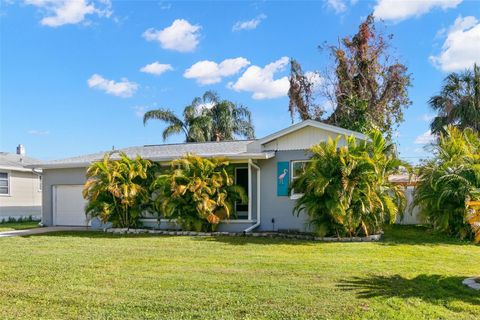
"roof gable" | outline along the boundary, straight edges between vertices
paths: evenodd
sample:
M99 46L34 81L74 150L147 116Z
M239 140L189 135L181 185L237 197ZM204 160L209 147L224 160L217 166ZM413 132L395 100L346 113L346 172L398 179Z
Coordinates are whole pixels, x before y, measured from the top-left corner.
M326 141L329 137L334 138L341 136L339 144L343 144L345 140L344 136L353 136L361 140L368 140L367 136L361 133L326 124L324 123L312 120L306 120L274 133L256 141L247 147L250 151L271 150L304 150L308 149L313 145L321 141Z
M318 121L312 120L305 120L305 121L295 124L265 137L257 140L257 142L261 144L265 144L271 141L279 138L301 129L309 126L327 131L341 135L354 136L362 140L366 140L368 139L364 134L354 131L323 123Z

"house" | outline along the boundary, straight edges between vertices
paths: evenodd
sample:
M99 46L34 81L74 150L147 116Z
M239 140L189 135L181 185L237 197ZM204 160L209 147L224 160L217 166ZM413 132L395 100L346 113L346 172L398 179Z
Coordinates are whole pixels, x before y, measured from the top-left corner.
M41 219L42 190L42 179L41 170L35 169L27 166L39 164L39 160L34 159L26 156L24 146L18 145L16 153L0 152L0 221L12 218L16 219L30 216Z
M221 222L219 231L228 231L277 230L308 231L306 217L301 215L298 217L292 214L295 201L300 195L293 191L289 193L289 185L300 173L309 159L308 149L313 145L331 138L341 136L339 144L345 144L345 135L352 135L365 141L365 136L359 133L311 120L307 120L257 140L151 145L119 149L130 157L139 156L154 161L167 163L188 153L192 153L205 157L226 157L234 168L236 183L244 186L249 196L248 204L235 204L236 218ZM87 221L84 211L85 201L82 196L82 189L86 179L86 169L93 162L100 160L105 152L42 163L32 167L43 169L43 224L48 226L59 225L83 225L96 223ZM159 224L155 217L145 217L142 222L147 226L157 226L161 228L175 228L174 224L164 221Z
M399 174L391 175L388 180L392 183L397 184L405 187L405 194L407 205L402 215L398 215L396 223L398 224L411 225L423 224L425 223L420 214L420 208L413 206L414 192L415 187L419 180L418 176L412 176L407 173L401 173Z

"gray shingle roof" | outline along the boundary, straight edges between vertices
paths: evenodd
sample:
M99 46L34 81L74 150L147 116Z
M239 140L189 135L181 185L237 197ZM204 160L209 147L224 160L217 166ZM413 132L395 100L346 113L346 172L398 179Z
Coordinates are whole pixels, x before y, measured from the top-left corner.
M13 153L4 152L0 152L0 168L12 170L31 170L26 168L28 167L26 166L33 165L40 163L40 160L39 160L25 156L23 156Z
M272 157L271 152L251 153L247 153L247 146L254 140L245 140L243 141L228 141L216 142L171 144L138 146L115 150L112 156L113 159L118 158L118 153L123 152L129 157L134 157L138 155L143 158L155 161L169 161L181 157L187 153L191 153L206 157L225 157L233 159L264 158ZM85 155L40 163L35 165L35 167L44 168L62 168L83 167L88 165L103 158L104 154L111 151L106 151Z

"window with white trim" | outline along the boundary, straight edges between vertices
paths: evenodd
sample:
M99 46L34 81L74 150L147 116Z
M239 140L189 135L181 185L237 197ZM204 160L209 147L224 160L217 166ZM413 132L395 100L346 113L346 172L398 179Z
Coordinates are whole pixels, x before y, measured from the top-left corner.
M43 179L41 175L39 175L38 178L39 178L38 181L39 185L38 187L38 191L42 191L43 185Z
M304 173L306 169L308 164L312 160L294 160L296 161L291 161L291 182L293 183L295 179L296 179ZM304 190L296 190L292 189L291 196L294 197L299 197L303 195L304 194Z
M0 195L9 195L9 176L8 172L0 172Z

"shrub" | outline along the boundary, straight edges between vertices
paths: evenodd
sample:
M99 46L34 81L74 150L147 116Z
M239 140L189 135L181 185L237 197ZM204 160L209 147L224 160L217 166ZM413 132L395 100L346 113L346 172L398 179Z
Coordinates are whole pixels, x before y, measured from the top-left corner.
M422 216L437 230L462 238L469 238L473 236L472 227L468 222L469 209L466 202L480 200L480 134L470 129L461 130L450 125L440 136L437 143L434 147L434 157L430 160L424 162L419 170L419 181L416 187L414 195L414 204L420 206Z
M231 216L233 212L233 205L235 201L246 201L245 191L240 186L234 185L233 172L226 160L217 158L207 159L192 155L188 155L172 162L170 171L159 174L152 185L152 192L158 214L166 218L175 219L185 230L208 231L215 230L220 221Z
M338 146L340 137L334 140L330 139L311 148L312 157L303 174L293 182L292 188L304 191L304 195L298 199L294 208L294 215L304 212L308 215L309 223L320 236L328 235L345 236L367 235L380 231L384 223L393 223L406 202L402 186L391 184L388 179L389 175L398 170L401 165L409 167L396 157L393 144L387 142L379 131L372 131L369 135L370 141L359 141L354 137L345 137L346 146Z
M112 222L115 227L128 228L138 226L142 210L142 206L148 199L148 188L146 188L147 172L151 165L150 161L141 158L137 156L135 159L129 159L124 153L120 153L120 160L110 160L111 154L105 154L103 160L92 164L87 171L87 181L84 186L83 193L84 198L88 200L86 207L86 213L91 217L97 217L103 222Z

